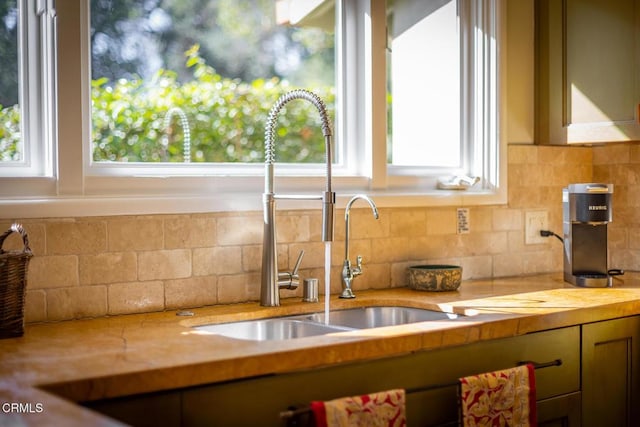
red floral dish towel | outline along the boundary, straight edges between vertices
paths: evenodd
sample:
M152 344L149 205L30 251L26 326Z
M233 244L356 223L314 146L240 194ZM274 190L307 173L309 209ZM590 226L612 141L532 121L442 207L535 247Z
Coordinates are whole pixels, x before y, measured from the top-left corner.
M467 427L535 427L537 423L536 413L535 380L534 368L532 364L526 364L519 367L466 377L460 379L460 398L462 426Z
M359 396L342 398L329 401L313 401L311 405L317 427L406 427L405 402L405 391L400 389L386 391Z

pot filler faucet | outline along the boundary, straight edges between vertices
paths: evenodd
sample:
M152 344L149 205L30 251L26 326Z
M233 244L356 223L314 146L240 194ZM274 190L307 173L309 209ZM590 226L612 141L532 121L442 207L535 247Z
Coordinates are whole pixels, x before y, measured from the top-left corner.
M350 210L353 203L359 199L365 200L370 205L375 219L379 217L377 208L374 202L367 195L355 195L347 204L345 210L345 259L343 265L342 273L343 291L339 297L348 299L355 298L352 288L353 279L362 274L362 256L358 255L356 261L356 267L352 266L349 256L349 242L350 220Z
M261 298L260 302L262 306L280 306L279 288L295 289L298 285L299 279L297 273L303 254L301 253L292 272L278 272L275 214L275 199L322 200L322 241L327 242L333 241L335 193L331 189L331 126L324 102L315 94L306 90L294 90L281 96L271 109L267 121L265 132L265 188L263 196L264 218L264 226L261 283ZM275 152L274 146L276 121L280 111L286 104L295 99L302 99L311 102L320 113L322 132L325 138L326 166L326 184L325 191L320 195L276 195L273 188Z

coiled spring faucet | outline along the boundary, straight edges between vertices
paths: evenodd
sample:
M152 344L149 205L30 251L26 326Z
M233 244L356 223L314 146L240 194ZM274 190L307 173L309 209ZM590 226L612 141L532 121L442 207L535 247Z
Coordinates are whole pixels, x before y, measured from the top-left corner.
M275 199L322 200L322 241L329 242L333 240L335 194L331 188L331 164L332 160L331 147L331 126L325 104L316 94L306 90L294 90L281 96L271 109L267 121L265 132L265 187L263 195L263 202L264 212L263 216L264 224L261 282L261 298L260 302L262 306L279 306L279 288L295 289L299 281L297 270L300 264L303 253L301 253L292 272L278 272L277 250L275 216ZM279 112L286 104L295 99L302 99L311 102L320 113L322 130L325 140L326 184L325 190L320 196L308 195L276 195L273 188L275 153L275 126Z

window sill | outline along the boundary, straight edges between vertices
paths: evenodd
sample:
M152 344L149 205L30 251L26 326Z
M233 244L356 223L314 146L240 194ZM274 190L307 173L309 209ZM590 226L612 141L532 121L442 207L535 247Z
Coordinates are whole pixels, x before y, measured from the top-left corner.
M5 199L0 201L0 218L12 219L129 215L172 214L184 214L210 212L262 211L262 188L252 191L219 191L208 195L198 194L170 195L102 195L68 196ZM506 189L497 192L487 191L450 191L434 190L421 192L389 190L361 190L354 189L344 190L334 188L337 194L337 206L342 209L352 196L359 193L365 193L374 199L378 207L383 208L465 206L506 204ZM320 209L320 204L314 201L283 200L278 202L278 210ZM312 191L303 194L314 194Z

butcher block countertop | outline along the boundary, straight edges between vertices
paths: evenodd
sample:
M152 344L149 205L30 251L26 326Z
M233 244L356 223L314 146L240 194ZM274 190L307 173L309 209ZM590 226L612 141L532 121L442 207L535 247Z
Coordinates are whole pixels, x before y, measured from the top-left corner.
M562 327L640 314L640 273L628 273L613 280L613 288L578 288L563 282L561 274L554 274L501 279L464 281L458 291L438 293L414 291L406 288L357 291L355 300L340 300L335 294L331 298L331 309L378 305L393 305L432 309L466 315L460 322L434 321L279 341L246 341L199 333L191 327L198 325L324 311L324 302L306 303L297 298L283 299L281 307L267 308L255 303L213 306L194 309L191 317L177 316L175 311L53 323L26 325L24 337L0 340L0 425L16 425L115 426L120 424L75 403L207 384L236 379L315 368L342 363L359 361L519 335Z

